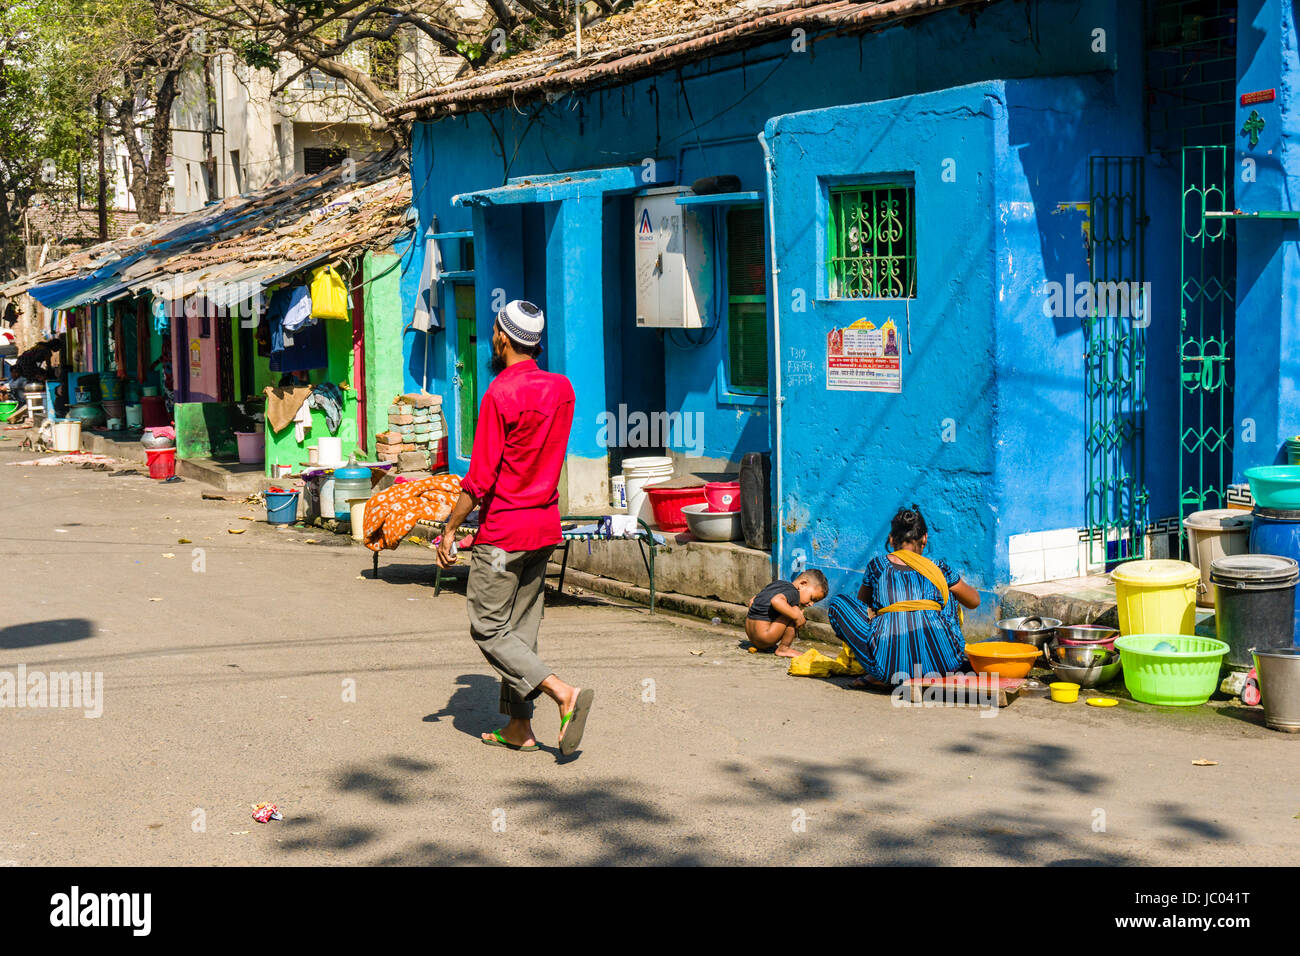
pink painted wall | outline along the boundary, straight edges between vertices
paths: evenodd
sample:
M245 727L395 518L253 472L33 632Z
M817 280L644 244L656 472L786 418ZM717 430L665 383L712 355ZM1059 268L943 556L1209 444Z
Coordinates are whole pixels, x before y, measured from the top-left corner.
M199 336L202 329L202 318L195 316L187 319L187 337L183 342L179 333L179 323L173 320L171 327L173 358L178 367L182 362L189 371L189 389L187 402L215 402L219 400L219 382L216 337L218 333L218 319L210 319L211 334L206 338ZM197 359L190 347L197 342Z

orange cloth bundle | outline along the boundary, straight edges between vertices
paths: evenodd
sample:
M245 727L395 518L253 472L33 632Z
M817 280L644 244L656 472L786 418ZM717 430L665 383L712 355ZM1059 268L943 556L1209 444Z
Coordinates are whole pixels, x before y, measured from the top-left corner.
M460 478L455 475L446 474L433 476L413 482L398 482L373 495L367 500L364 514L363 539L366 546L374 551L395 549L419 520L443 521L448 517L460 493Z

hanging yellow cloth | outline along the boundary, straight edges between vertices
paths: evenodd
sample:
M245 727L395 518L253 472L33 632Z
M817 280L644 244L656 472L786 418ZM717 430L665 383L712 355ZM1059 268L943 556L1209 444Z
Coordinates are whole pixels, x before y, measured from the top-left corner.
M347 293L346 284L340 274L331 266L325 266L314 270L310 288L310 293L313 317L320 319L348 320Z
M857 676L866 673L848 646L843 644L837 658L832 658L815 649L811 649L791 660L788 671L791 676L827 677L834 676Z
M900 548L891 554L910 568L928 579L941 594L941 603L925 599L900 601L881 608L877 613L883 613L922 610L941 610L948 603L950 596L949 587L939 567L921 554ZM959 621L964 621L964 615L959 607L958 611Z

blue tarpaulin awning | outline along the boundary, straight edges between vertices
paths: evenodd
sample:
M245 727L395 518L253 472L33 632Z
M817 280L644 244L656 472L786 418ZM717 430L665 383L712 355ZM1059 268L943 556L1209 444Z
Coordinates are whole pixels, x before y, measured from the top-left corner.
M128 286L119 276L97 277L93 275L58 281L30 288L27 293L47 308L56 311L70 309L89 302L109 299L126 290Z

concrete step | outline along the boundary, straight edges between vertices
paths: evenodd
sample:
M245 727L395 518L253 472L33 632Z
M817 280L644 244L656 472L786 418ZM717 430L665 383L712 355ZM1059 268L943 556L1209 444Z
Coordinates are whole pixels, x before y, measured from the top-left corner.
M1013 585L1003 591L998 615L999 619L1027 616L1036 616L1061 620L1065 624L1095 623L1107 627L1119 628L1116 588L1107 574L1082 577L1025 585ZM1213 608L1198 607L1196 611L1196 634L1215 638L1216 632Z
M660 533L667 541L657 549L655 566L657 591L669 592L743 606L773 579L770 553L747 548L734 542L699 542L688 534ZM640 548L633 540L590 541L577 541L572 543L569 554L569 569L619 580L648 590L649 579Z
M209 458L178 459L176 473L183 478L196 481L225 494L249 495L263 490L267 484L273 483L265 474L265 467L261 464L242 464L235 462L219 462Z
M82 429L81 434L81 447L83 451L117 458L126 461L145 463L147 459L144 447L140 444L140 432L95 432Z
M1118 627L1118 622L1115 589L1108 575L1093 575L1082 577L1024 585L1011 585L1002 592L998 619L1026 616L1038 616L1058 619L1069 624L1097 623L1104 626Z

